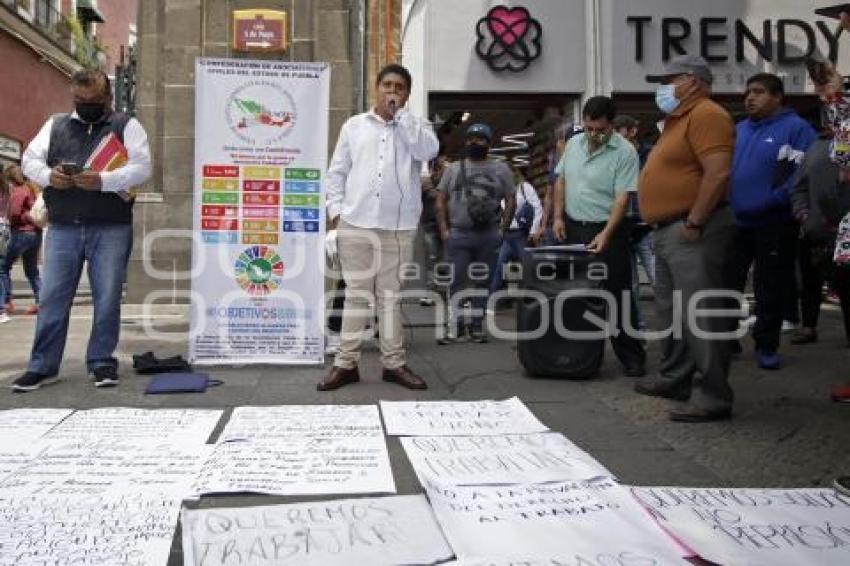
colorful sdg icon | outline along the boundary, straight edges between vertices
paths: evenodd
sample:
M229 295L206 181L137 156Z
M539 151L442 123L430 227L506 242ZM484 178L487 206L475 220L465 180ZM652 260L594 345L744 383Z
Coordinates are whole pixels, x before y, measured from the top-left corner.
M272 293L281 286L284 272L284 265L280 256L272 249L266 246L253 246L244 250L237 259L234 266L235 281L247 293L252 296L266 296Z

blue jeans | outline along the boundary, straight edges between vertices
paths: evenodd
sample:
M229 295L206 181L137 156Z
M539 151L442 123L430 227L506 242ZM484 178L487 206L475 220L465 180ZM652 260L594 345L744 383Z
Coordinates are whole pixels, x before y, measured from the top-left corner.
M450 304L453 304L456 294L464 290L470 280L469 268L472 263L483 264L487 266L487 277L473 283L488 290L490 281L495 267L500 240L500 233L495 229L484 231L474 231L451 229L447 245L448 257L453 269L453 276L450 286ZM469 325L476 330L481 330L483 323L483 314L487 299L486 295L471 298L472 308L479 312L473 315ZM449 323L456 324L457 316Z
M132 235L132 224L51 224L46 237L44 279L35 336L28 371L50 376L58 374L65 347L72 303L85 263L91 288L94 309L92 325L86 357L88 371L107 366L117 367L117 361L113 356L120 334L120 310L122 290L125 279Z
M520 261L524 255L528 239L528 234L521 230L509 230L505 235L500 247L496 264L490 284L490 293L492 294L501 289L504 283L504 272L507 262L513 262Z
M22 259L24 271L32 289L36 303L38 303L41 286L41 281L38 264L38 257L42 239L41 231L31 232L13 231L6 255L0 263L0 309L12 300L12 283L10 275L14 263L18 258Z

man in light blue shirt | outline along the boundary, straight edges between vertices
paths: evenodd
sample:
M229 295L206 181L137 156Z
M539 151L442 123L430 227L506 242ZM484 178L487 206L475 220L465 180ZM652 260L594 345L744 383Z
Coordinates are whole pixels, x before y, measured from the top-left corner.
M631 291L631 269L627 225L623 222L628 202L628 192L636 190L639 168L639 159L634 146L619 134L614 132L613 121L616 115L615 105L609 97L599 96L587 100L582 112L584 132L571 138L556 169L554 234L556 238L568 244L585 244L591 253L597 254L597 260L607 265L606 290L614 295L618 308L616 335L611 340L615 353L623 365L626 376L641 377L645 374L645 353L642 344L631 329L635 324L625 324L630 316L628 295Z

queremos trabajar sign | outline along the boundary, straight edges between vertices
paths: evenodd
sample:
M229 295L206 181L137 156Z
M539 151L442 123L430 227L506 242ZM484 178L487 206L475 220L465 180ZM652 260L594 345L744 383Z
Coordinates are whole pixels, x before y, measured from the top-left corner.
M506 71L519 72L524 70L541 55L542 27L538 21L532 17L528 9L521 7L494 6L477 22L476 29L477 40L475 48L477 55L494 71Z

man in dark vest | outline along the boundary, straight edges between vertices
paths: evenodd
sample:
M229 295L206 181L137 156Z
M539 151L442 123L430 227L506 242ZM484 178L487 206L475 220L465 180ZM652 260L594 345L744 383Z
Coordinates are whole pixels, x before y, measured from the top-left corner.
M97 387L115 386L118 382L117 361L113 355L119 339L121 297L132 240L132 206L131 189L148 180L151 171L150 154L146 133L137 120L111 110L112 93L108 77L102 71L80 70L72 78L71 90L75 107L73 113L52 116L26 149L23 159L24 175L44 187L44 197L48 212L49 226L46 238L44 276L38 317L31 357L26 373L13 382L13 390L21 392L32 391L43 385L57 381L67 335L70 311L84 264L87 263L94 307L92 327L86 358L87 367ZM86 167L92 154L107 155L110 147L119 149L126 148L127 162L118 167ZM119 144L107 139L112 134Z

